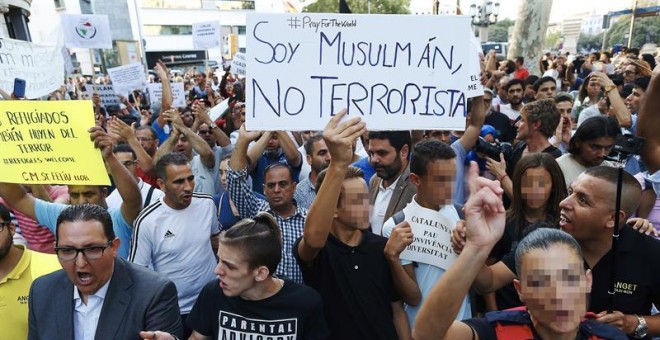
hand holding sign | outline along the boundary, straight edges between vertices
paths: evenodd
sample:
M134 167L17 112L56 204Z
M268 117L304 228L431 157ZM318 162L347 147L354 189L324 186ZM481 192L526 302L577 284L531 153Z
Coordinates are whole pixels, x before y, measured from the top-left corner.
M468 200L465 205L465 211L467 227L466 230L466 247L473 246L479 249L490 252L492 248L500 239L504 230L505 222L505 209L502 202L502 191L498 182L489 180L478 176L478 168L476 162L471 162L468 179L468 183L470 183L470 195Z
M258 139L263 136L261 131L247 131L245 125L246 124L242 124L239 130L239 137L240 139L244 139L250 142ZM270 136L270 132L266 135Z
M93 142L95 147L101 150L104 159L112 155L113 140L109 134L104 131L101 127L96 126L89 129L90 137Z
M394 227L389 238L385 247L384 252L387 257L392 260L399 260L399 256L413 241L414 237L412 229L409 223L404 221L395 227Z
M342 118L347 114L345 109L334 116L330 120L323 132L323 138L331 155L331 165L345 167L350 165L353 157L352 144L362 133L366 131L366 125L358 116L347 121L341 122Z

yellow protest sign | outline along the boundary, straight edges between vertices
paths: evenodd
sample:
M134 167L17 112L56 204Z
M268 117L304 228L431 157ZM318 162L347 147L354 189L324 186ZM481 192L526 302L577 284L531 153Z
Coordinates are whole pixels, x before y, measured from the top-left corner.
M110 182L103 161L100 150L96 150L87 130L95 125L92 101L2 101L0 105L0 182L38 184L110 185Z

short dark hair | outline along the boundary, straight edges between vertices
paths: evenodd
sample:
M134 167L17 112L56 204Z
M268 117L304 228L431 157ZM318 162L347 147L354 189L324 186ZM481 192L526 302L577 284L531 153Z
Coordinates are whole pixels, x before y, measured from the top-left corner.
M539 79L539 77L535 75L529 75L525 80L526 85L530 85L531 84L533 86L535 82Z
M567 101L571 103L571 104L574 103L574 99L570 94L563 92L564 93L560 93L553 99L555 100L555 104L558 104L562 102L566 102Z
M649 85L651 78L650 76L643 76L641 77L640 77L634 81L634 87L636 88L641 88L645 93Z
M516 66L514 61L507 59L505 63L506 64L505 68L506 70L504 71L508 74L512 73L516 70L515 69ZM524 84L523 87L524 89Z
M138 126L136 129L136 131L147 130L151 133L152 137L154 140L158 140L158 134L156 130L152 127L147 125L141 125L143 126Z
M11 215L9 210L5 205L0 203L0 217L3 221L7 222L11 221Z
M188 158L184 155L180 153L173 152L165 155L158 160L155 167L156 177L166 181L167 177L167 173L166 170L167 166L172 165L185 165L189 164Z
M401 150L404 145L411 147L411 137L409 131L370 131L368 136L369 140L376 139L381 139L379 140L387 139L389 142L395 149L398 154Z
M56 222L56 231L55 236L56 246L59 239L59 231L62 223L66 222L87 221L97 221L101 223L103 227L104 233L108 240L111 241L116 238L113 228L112 218L106 209L100 206L92 204L81 204L79 205L71 205L64 209L59 215Z
M425 176L427 171L427 166L429 163L439 159L446 160L453 159L457 156L451 146L436 139L428 139L421 141L414 146L410 163L410 172L420 176Z
M281 162L275 162L266 166L263 177L264 177L264 186L265 184L265 179L268 173L272 170L279 168L285 168L288 170L289 176L291 181L294 181L293 174L293 170L287 163Z
M538 91L541 85L547 82L551 82L554 84L556 84L556 79L550 76L545 76L537 80L533 83L533 87L535 92L539 92Z
M282 240L280 228L277 222L273 216L266 212L261 212L251 219L247 218L240 221L235 224L230 228L220 234L220 243L240 249L251 270L263 265L268 268L270 277L274 274L281 260L282 254Z
M621 134L619 123L614 117L602 115L591 117L583 121L569 141L568 152L573 155L578 155L580 151L579 144L594 139L604 137L610 137L615 138Z
M578 259L583 260L583 255L579 243L569 234L560 230L552 228L538 228L530 233L519 242L515 252L515 256L516 270L519 278L522 279L521 272L523 257L528 253L533 250L539 249L546 250L555 245L565 245L574 252Z
M138 158L137 157L135 152L131 146L125 143L123 143L115 146L112 150L113 154L122 153L131 153L134 160Z
M522 64L524 64L524 57L520 56L516 56L518 57L515 57L515 62Z
M537 121L541 122L539 132L546 137L551 137L555 132L560 120L560 114L553 99L540 99L528 104L523 107L523 111L527 114L527 120L530 125Z
M314 149L314 143L318 142L318 141L322 140L323 136L319 134L311 136L304 144L304 148L306 153L306 155L312 156L314 152L313 147Z
M523 90L526 86L526 85L525 81L521 80L522 79L513 78L505 85L504 89L508 92L510 87L514 86L515 85L520 85Z
M636 211L639 206L641 198L641 186L634 176L630 174L626 171L622 171L622 183L621 208L625 213L627 218L631 216ZM601 165L588 168L582 174L604 180L612 184L613 189L616 190L619 172L617 168ZM614 205L616 197L613 194L612 199L612 210L616 209Z

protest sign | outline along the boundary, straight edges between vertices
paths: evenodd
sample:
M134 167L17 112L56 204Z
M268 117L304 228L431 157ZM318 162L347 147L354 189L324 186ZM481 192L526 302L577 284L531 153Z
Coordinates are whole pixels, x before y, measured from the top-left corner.
M247 43L250 53L247 57L247 127L252 130L322 130L331 116L346 107L348 113L347 118L360 115L370 130L433 129L464 130L469 76L470 25L469 17L459 16L352 15L318 14L276 14L248 13Z
M470 34L470 47L469 58L468 62L470 71L470 80L466 89L466 96L470 98L478 96L483 95L484 91L483 86L480 81L481 67L481 55L483 54L479 40L476 37L472 31Z
M61 16L65 47L84 48L95 48L112 49L112 39L107 15L91 15L87 14L79 15L72 15L69 14Z
M231 72L237 75L242 76L246 76L246 58L244 53L240 52L239 52L234 55L234 56L232 60L231 67Z
M218 46L220 46L220 25L218 21L213 21L209 22L194 23L192 26L193 36L193 48L198 49L206 49Z
M56 90L63 84L64 76L64 65L60 46L49 46L39 45L23 41L4 38L0 40L0 87L8 92L12 92L15 78L19 78L26 81L25 98L32 99L47 95Z
M134 63L130 64L112 68L108 68L107 70L110 77L116 94L125 96L130 92L137 89L144 89L147 84L143 66L139 63Z
M106 106L119 106L120 103L119 96L114 92L113 85L96 85L96 90L101 100L101 105ZM89 84L85 85L86 92L90 94L94 93L93 85Z
M95 125L92 101L4 101L3 106L3 113L0 117L0 143L2 151L0 155L0 182L38 184L111 185L109 180L100 151L94 147L87 130Z
M225 115L229 109L229 102L230 98L228 98L223 101L217 105L213 106L209 111L209 115L212 121L215 121Z
M453 263L457 257L451 246L451 232L454 226L450 224L449 220L438 212L423 208L415 204L408 204L403 210L405 215L405 219L410 225L414 236L413 241L400 255L400 259L429 264L447 270Z
M172 105L175 107L186 107L186 101L184 89L184 84L180 82L175 83L171 83L172 94L173 96L173 101ZM162 103L162 83L149 83L147 87L150 95L150 100L153 102Z

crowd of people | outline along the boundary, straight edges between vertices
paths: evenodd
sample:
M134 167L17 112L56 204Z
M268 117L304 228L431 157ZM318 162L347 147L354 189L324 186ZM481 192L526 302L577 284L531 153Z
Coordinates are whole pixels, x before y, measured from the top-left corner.
M483 57L482 81L484 94L468 100L465 130L372 131L359 117L347 117L345 110L332 117L323 131L248 131L245 127L245 82L228 69L175 74L159 61L148 81L162 83L162 102L151 104L141 90L126 95L117 107L104 107L98 94L87 90L85 78L71 78L47 100L92 99L96 124L88 133L101 154L113 186L0 184L0 338L15 339L398 339L619 339L660 337L660 261L660 243L656 239L660 225L660 83L654 56L629 49L617 53L595 52L583 57L547 53L536 70L525 69L523 57L501 60L493 50ZM450 224L452 251L459 255L449 268L403 259L401 254L420 239L405 211L419 211ZM173 107L172 82L185 82L186 107ZM225 101L229 109L214 121L208 112ZM432 243L445 245L450 239L438 233ZM111 79L101 76L96 84L109 84Z

